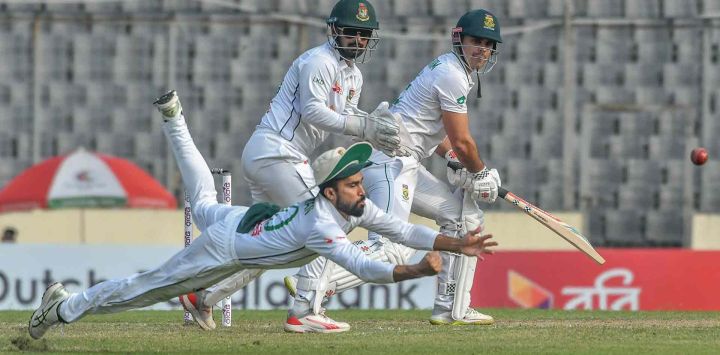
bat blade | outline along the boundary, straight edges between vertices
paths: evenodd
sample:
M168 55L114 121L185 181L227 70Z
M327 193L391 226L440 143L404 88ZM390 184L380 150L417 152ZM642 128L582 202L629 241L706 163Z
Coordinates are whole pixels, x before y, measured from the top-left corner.
M605 263L605 259L597 252L586 238L575 228L549 213L533 205L504 188L498 187L498 195L524 212L546 227L554 232L576 248L601 265ZM455 170L462 169L463 165L458 162L448 162L447 167Z
M604 264L605 260L593 247L587 239L575 228L549 213L533 205L504 188L499 187L499 196L515 206L558 235L599 264Z

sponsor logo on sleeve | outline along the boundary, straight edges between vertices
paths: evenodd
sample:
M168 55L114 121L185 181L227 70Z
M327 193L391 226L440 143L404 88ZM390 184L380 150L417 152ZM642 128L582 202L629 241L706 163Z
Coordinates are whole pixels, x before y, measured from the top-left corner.
M335 237L325 237L324 239L326 244L331 244L336 240L342 240L347 238L344 236L337 236Z
M466 101L466 97L464 96L460 96L462 97L457 98L457 104L464 105Z
M325 84L324 80L320 77L316 76L314 76L312 80L312 82L319 85L324 86Z
M430 70L432 70L434 69L441 64L442 64L439 59L434 59L429 65Z

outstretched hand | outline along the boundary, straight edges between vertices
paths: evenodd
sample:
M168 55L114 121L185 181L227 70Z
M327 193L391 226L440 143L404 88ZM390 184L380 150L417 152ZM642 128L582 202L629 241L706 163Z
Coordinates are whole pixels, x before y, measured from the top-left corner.
M442 260L438 252L430 252L419 262L417 264L407 265L396 265L393 271L393 280L396 282L428 276L436 275L442 269Z
M442 265L442 260L438 252L428 252L424 257L418 264L424 275L429 276L435 275L441 271Z
M494 241L489 241L493 236L490 234L479 236L482 228L478 228L468 232L463 239L464 244L461 249L461 253L470 256L476 256L479 260L484 260L483 254L493 254L494 250L488 248L493 247L498 245L498 243Z

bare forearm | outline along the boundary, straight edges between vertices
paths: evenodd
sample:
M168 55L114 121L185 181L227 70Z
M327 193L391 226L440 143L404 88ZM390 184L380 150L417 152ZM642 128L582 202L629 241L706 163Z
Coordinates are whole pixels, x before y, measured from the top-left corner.
M399 265L395 266L393 273L393 278L395 282L398 282L406 280L419 278L427 276L431 276L437 273L425 264L421 263L420 264L408 265Z
M470 140L465 140L458 142L456 142L452 145L453 149L456 154L458 159L463 165L469 171L473 173L481 171L485 166L479 155L477 151L477 147L474 141Z
M441 234L436 237L433 247L433 250L440 251L446 251L451 252L460 253L464 243L462 239L448 237Z

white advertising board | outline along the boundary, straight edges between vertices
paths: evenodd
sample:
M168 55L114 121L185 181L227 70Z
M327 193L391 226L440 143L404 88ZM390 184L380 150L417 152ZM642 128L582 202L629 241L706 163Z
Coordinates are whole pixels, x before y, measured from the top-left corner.
M121 278L158 266L179 250L179 248L155 246L141 246L43 245L1 244L0 249L0 310L29 310L38 306L43 292L47 284L58 281L63 282L70 292L78 292L106 279ZM367 285L333 296L328 305L328 309L358 308L395 309L432 308L436 284L434 276L418 280L389 285ZM270 270L246 287L233 295L233 309L285 309L291 301L283 285L283 277L294 274L296 269ZM149 307L151 309L180 309L175 299Z

